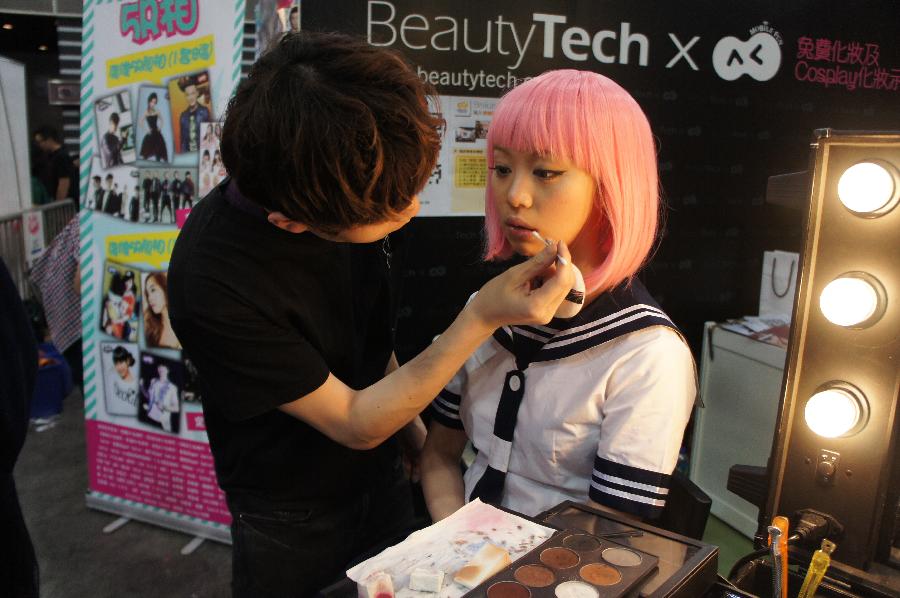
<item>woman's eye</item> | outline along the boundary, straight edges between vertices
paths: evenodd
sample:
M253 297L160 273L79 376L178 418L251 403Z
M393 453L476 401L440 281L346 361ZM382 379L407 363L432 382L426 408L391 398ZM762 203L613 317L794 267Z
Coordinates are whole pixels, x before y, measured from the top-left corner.
M509 175L511 172L511 168L505 165L496 164L492 169L497 176L503 177Z
M544 180L550 180L562 175L564 171L557 170L543 169L534 169L533 174L538 178Z

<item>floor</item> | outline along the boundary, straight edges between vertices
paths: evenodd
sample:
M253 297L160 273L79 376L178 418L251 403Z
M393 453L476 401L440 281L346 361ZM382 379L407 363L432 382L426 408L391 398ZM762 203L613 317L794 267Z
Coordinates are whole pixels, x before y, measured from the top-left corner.
M83 405L81 394L77 390L64 401L63 412L52 426L32 426L15 471L20 500L39 560L42 598L93 597L173 597L196 598L229 596L230 547L211 541L204 542L191 554L182 556L181 551L192 538L188 535L133 521L111 533L104 533L104 528L117 520L117 516L86 508L84 497L87 481ZM703 537L706 542L720 546L719 573L726 576L734 561L752 549L751 541L712 516Z
M707 543L717 545L719 549L718 571L720 575L727 578L729 572L733 564L741 557L753 551L753 544L751 540L717 518L711 515L708 520L703 539Z
M118 516L86 508L84 498L87 482L83 403L80 393L76 391L65 399L63 411L56 424L39 431L42 427L32 426L15 470L15 476L21 504L39 561L42 598L118 597L139 598L147 597L200 598L230 596L230 547L210 541L203 542L191 555L181 555L181 549L193 538L188 535L133 521L111 533L104 533L104 527L117 520Z

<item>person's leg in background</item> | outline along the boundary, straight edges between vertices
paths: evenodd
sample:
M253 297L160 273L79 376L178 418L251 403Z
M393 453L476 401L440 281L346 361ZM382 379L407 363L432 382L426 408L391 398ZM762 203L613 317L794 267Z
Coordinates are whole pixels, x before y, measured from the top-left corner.
M83 365L82 342L80 338L62 353L70 368L73 384L83 392Z
M38 567L33 547L23 518L14 483L13 470L27 432L30 404L34 391L38 365L37 344L30 321L21 302L18 291L4 263L0 259L0 596L13 596L17 598L36 598L38 594Z

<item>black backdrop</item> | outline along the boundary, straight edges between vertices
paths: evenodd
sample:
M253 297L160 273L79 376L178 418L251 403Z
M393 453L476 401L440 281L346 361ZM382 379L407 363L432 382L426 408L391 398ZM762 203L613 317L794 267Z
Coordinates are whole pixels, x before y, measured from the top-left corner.
M647 0L428 0L303 0L303 28L356 33L400 51L422 70L530 76L555 68L588 68L612 77L633 94L647 114L658 140L661 181L668 209L659 249L640 277L687 335L696 354L699 350L703 321L757 313L762 252L766 249L800 250L802 238L802 212L763 203L768 176L806 169L811 131L816 128L867 130L900 130L900 51L897 44L900 4L893 0L794 0L788 8L781 1L687 0L678 3ZM408 241L397 351L402 362L413 356L450 323L470 293L503 266L479 263L482 218L470 217L417 217L406 229ZM746 43L730 64L732 69L763 60L748 41L759 29L780 42L780 64L775 75L762 82L746 74L729 81L718 74L711 57L718 41L729 36ZM567 58L561 50L564 30L580 26L591 38L599 31L609 31L599 50L615 62L603 63L592 55L591 45L570 48L587 56L583 61ZM439 93L493 97L503 94L500 87L437 85ZM620 45L624 29L645 36L646 64L641 64L638 41L624 54ZM468 19L469 47L483 48L491 29L491 47L478 54L463 47L464 19ZM566 19L548 37L543 14ZM431 38L456 23L458 49L440 50L453 42L453 34ZM553 58L544 56L547 42L553 47ZM400 27L406 18L405 39Z

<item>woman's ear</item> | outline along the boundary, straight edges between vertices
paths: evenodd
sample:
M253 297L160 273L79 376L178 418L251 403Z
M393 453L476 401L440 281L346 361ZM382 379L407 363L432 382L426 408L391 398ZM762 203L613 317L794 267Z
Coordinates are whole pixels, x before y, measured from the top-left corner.
M268 221L275 226L289 232L297 234L305 232L309 230L309 226L286 217L282 212L269 212L267 216Z

